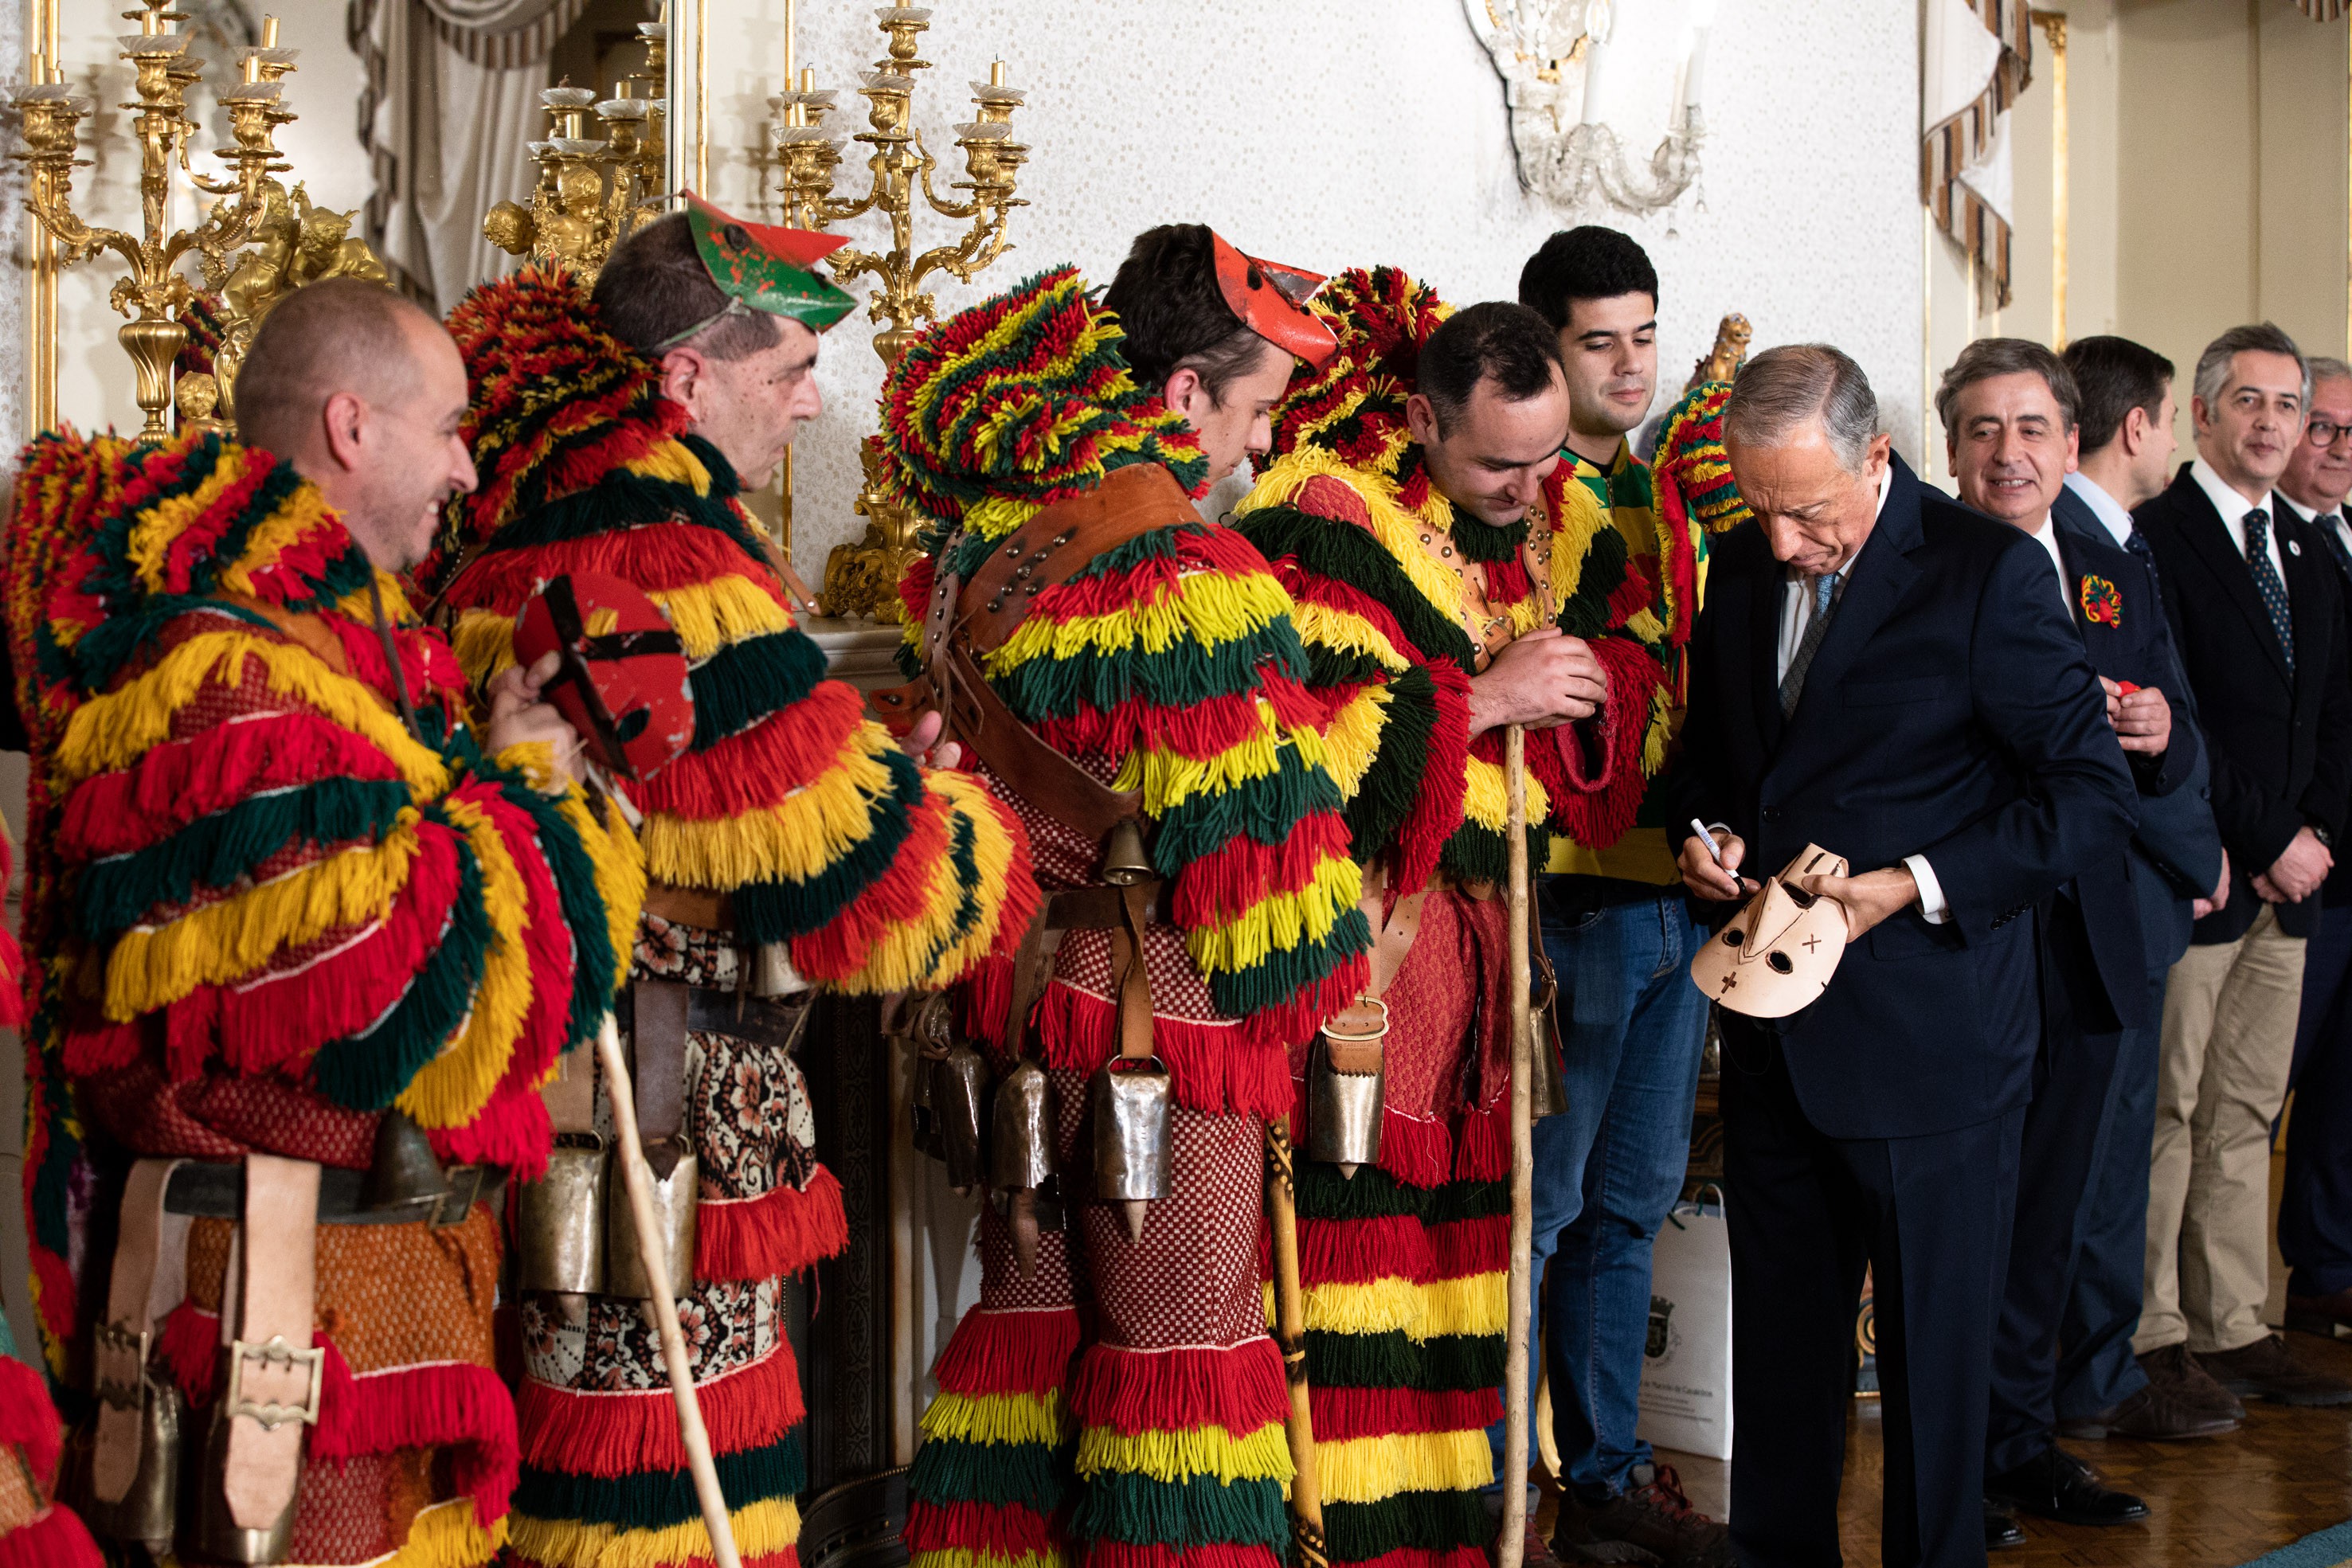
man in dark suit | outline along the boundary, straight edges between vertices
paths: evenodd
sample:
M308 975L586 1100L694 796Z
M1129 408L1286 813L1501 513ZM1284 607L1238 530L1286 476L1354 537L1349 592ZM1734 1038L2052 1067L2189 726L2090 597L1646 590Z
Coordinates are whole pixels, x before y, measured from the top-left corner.
M2352 1320L2352 857L2342 857L2321 889L2321 917L2308 943L2292 1074L2285 1187L2278 1218L2281 1255L2290 1266L2287 1326L2326 1333ZM2274 491L2282 513L2300 525L2306 546L2335 566L2339 586L2352 595L2352 528L2347 527L2346 501L2352 489L2352 369L2340 360L2311 358L2311 404L2305 430Z
M2269 324L2226 331L2200 357L2192 402L2199 457L2134 517L2151 546L2181 662L2195 693L2212 760L2211 805L2231 866L2228 902L2197 923L2190 949L2172 968L2166 994L2151 1176L2143 1314L2134 1347L2140 1354L2176 1346L2233 1393L2300 1405L2352 1403L2352 1385L2306 1368L2261 1318L2268 1287L2269 1141L2290 1072L2305 949L2352 783L2352 684L2346 675L2346 618L2336 570L2290 518L2283 524L2272 490L2302 434L2309 391L2305 364L2292 339Z
M2087 1464L2056 1446L2053 1394L2059 1329L2096 1129L2108 1098L2123 1031L2150 1025L2144 946L2127 845L2089 866L2038 905L2043 1032L2022 1133L2014 1226L1993 1348L1984 1490L1993 1504L2069 1523L2107 1525L2144 1519L2149 1511L2138 1498L2101 1485ZM2059 532L2050 512L2077 456L2077 396L2071 375L2048 348L2017 338L1972 340L1946 372L1936 399L1960 500L2032 537L2048 557L2042 590L2057 597L2102 685L2109 716L2143 802L2166 798L2184 786L2200 752L2194 729L2172 723L2180 684L2158 591L2143 567L2108 539ZM2007 1519L1988 1525L1988 1544L2017 1533Z
M1982 1563L1981 1469L1993 1312L2006 1258L2020 1133L2040 1036L2032 909L2060 884L2124 848L2137 791L2106 716L2106 701L2053 589L2048 558L2030 538L1928 490L1892 453L1865 377L1848 356L1821 345L1761 353L1737 380L1723 421L1733 476L1757 519L1723 537L1712 555L1709 602L1695 631L1677 812L1714 825L1680 847L1685 886L1726 908L1748 887L1741 870L1776 871L1811 842L1846 857L1854 875L1799 878L1801 891L1842 904L1853 938L1820 999L1775 1027L1724 1013L1723 1111L1734 1291L1736 1440L1729 1520L1744 1564L1834 1563L1854 1304L1865 1263L1874 1270L1885 1450L1883 1560L1890 1568Z
M2209 761L2202 747L2179 789L2142 800L2128 865L2144 951L2144 1022L2120 1030L2107 1100L2098 1114L2060 1329L2054 1405L2062 1437L2174 1440L2218 1435L2243 1419L2239 1401L2193 1364L2183 1346L2153 1352L2157 1375L2145 1372L2130 1348L2141 1311L2150 1162L2164 990L2168 971L2188 948L2193 922L2227 893L2226 862L2210 806ZM2096 335L2072 342L2063 358L2077 392L2078 459L2050 510L2060 538L2125 549L2162 616L2150 548L2133 526L2130 509L2159 494L2170 478L2174 405L2171 362L2135 341ZM2175 731L2197 732L2195 703L2165 627Z

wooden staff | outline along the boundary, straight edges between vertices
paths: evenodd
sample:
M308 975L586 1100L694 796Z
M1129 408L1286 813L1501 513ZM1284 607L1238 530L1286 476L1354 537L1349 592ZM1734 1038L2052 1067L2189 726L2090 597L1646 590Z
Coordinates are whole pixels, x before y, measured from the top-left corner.
M598 1045L613 1118L620 1142L621 1163L641 1261L652 1299L658 1337L701 1511L718 1568L740 1568L725 1497L720 1486L692 1378L690 1362L677 1316L654 1201L654 1178L644 1155L637 1126L633 1088L613 1014L605 1014Z
M1264 1128L1268 1158L1267 1196L1275 1279L1276 1336L1284 1358L1290 1404L1285 1428L1296 1471L1289 1492L1295 1568L1328 1568L1328 1551L1323 1531L1305 1350L1305 1314L1297 1242L1292 1148L1287 1136L1287 1115L1268 1116Z
M1530 878L1527 841L1527 780L1524 729L1514 724L1506 730L1510 1024L1511 1197L1505 1385L1506 1430L1502 1468L1502 1525L1496 1553L1496 1568L1520 1568L1524 1554L1529 1429L1528 1403L1532 1222L1532 1148L1531 1092L1534 1039L1529 916Z

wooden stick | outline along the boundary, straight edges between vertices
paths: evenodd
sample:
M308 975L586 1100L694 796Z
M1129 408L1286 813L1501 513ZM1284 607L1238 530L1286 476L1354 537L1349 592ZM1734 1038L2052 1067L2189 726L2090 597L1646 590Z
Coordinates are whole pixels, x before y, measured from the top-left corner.
M1265 1137L1268 1158L1266 1192L1275 1274L1276 1339L1284 1359L1291 1405L1285 1427L1295 1469L1290 1499L1295 1568L1328 1568L1328 1550L1323 1531L1305 1350L1305 1315L1297 1240L1292 1149L1288 1138L1286 1115L1278 1113L1265 1120Z
M718 1568L740 1568L725 1497L720 1486L692 1378L690 1362L677 1316L654 1201L653 1176L643 1152L635 1111L633 1087L612 1013L604 1019L598 1045L612 1115L619 1139L622 1168L644 1271L650 1289L657 1333L701 1511Z
M1533 1016L1528 1006L1532 987L1529 923L1530 875L1527 841L1527 780L1524 730L1515 724L1506 731L1511 1049L1511 1207L1505 1381L1506 1431L1502 1469L1502 1525L1495 1553L1497 1568L1521 1568L1525 1544L1529 1436L1528 1386L1532 1218L1532 1121Z

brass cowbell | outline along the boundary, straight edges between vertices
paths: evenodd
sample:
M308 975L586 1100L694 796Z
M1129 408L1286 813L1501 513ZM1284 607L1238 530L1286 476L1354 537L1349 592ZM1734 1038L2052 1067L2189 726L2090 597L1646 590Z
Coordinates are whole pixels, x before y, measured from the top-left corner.
M1171 1132L1171 1078L1157 1053L1141 1058L1113 1057L1094 1077L1089 1086L1089 1113L1092 1121L1096 1197L1099 1201L1123 1203L1131 1239L1139 1242L1149 1203L1168 1196L1172 1153Z
M1145 850L1140 822L1136 818L1122 818L1114 824L1107 839L1102 873L1103 881L1112 886L1124 887L1152 880L1157 874Z
M605 1274L609 1155L604 1138L593 1133L559 1134L544 1176L540 1180L520 1184L515 1189L518 1281L520 1289L577 1293L602 1291Z
M1385 1087L1385 1056L1379 1042L1343 1042L1349 1060L1335 1063L1332 1041L1319 1035L1310 1049L1307 1074L1308 1126L1307 1155L1310 1159L1337 1165L1344 1177L1351 1178L1361 1166L1377 1163L1381 1153Z
M1055 1167L1049 1079L1037 1063L1024 1057L997 1083L992 1101L989 1145L989 1186L1004 1198L1019 1274L1024 1281L1034 1276L1039 1242L1039 1192L1054 1180Z

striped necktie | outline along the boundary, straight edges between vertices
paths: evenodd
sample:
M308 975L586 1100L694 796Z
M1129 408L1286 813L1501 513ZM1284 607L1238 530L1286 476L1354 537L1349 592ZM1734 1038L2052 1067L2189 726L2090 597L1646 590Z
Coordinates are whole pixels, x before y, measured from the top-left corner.
M2266 547L2270 518L2265 509L2256 507L2246 514L2244 520L2246 559L2259 596L2278 637L2290 676L2294 670L2294 643L2292 616L2285 587Z
M1808 671L1826 634L1834 607L1835 589L1841 574L1835 570L1811 580L1813 596L1812 616L1792 656L1789 669L1780 681L1780 692L1784 718L1793 716Z

